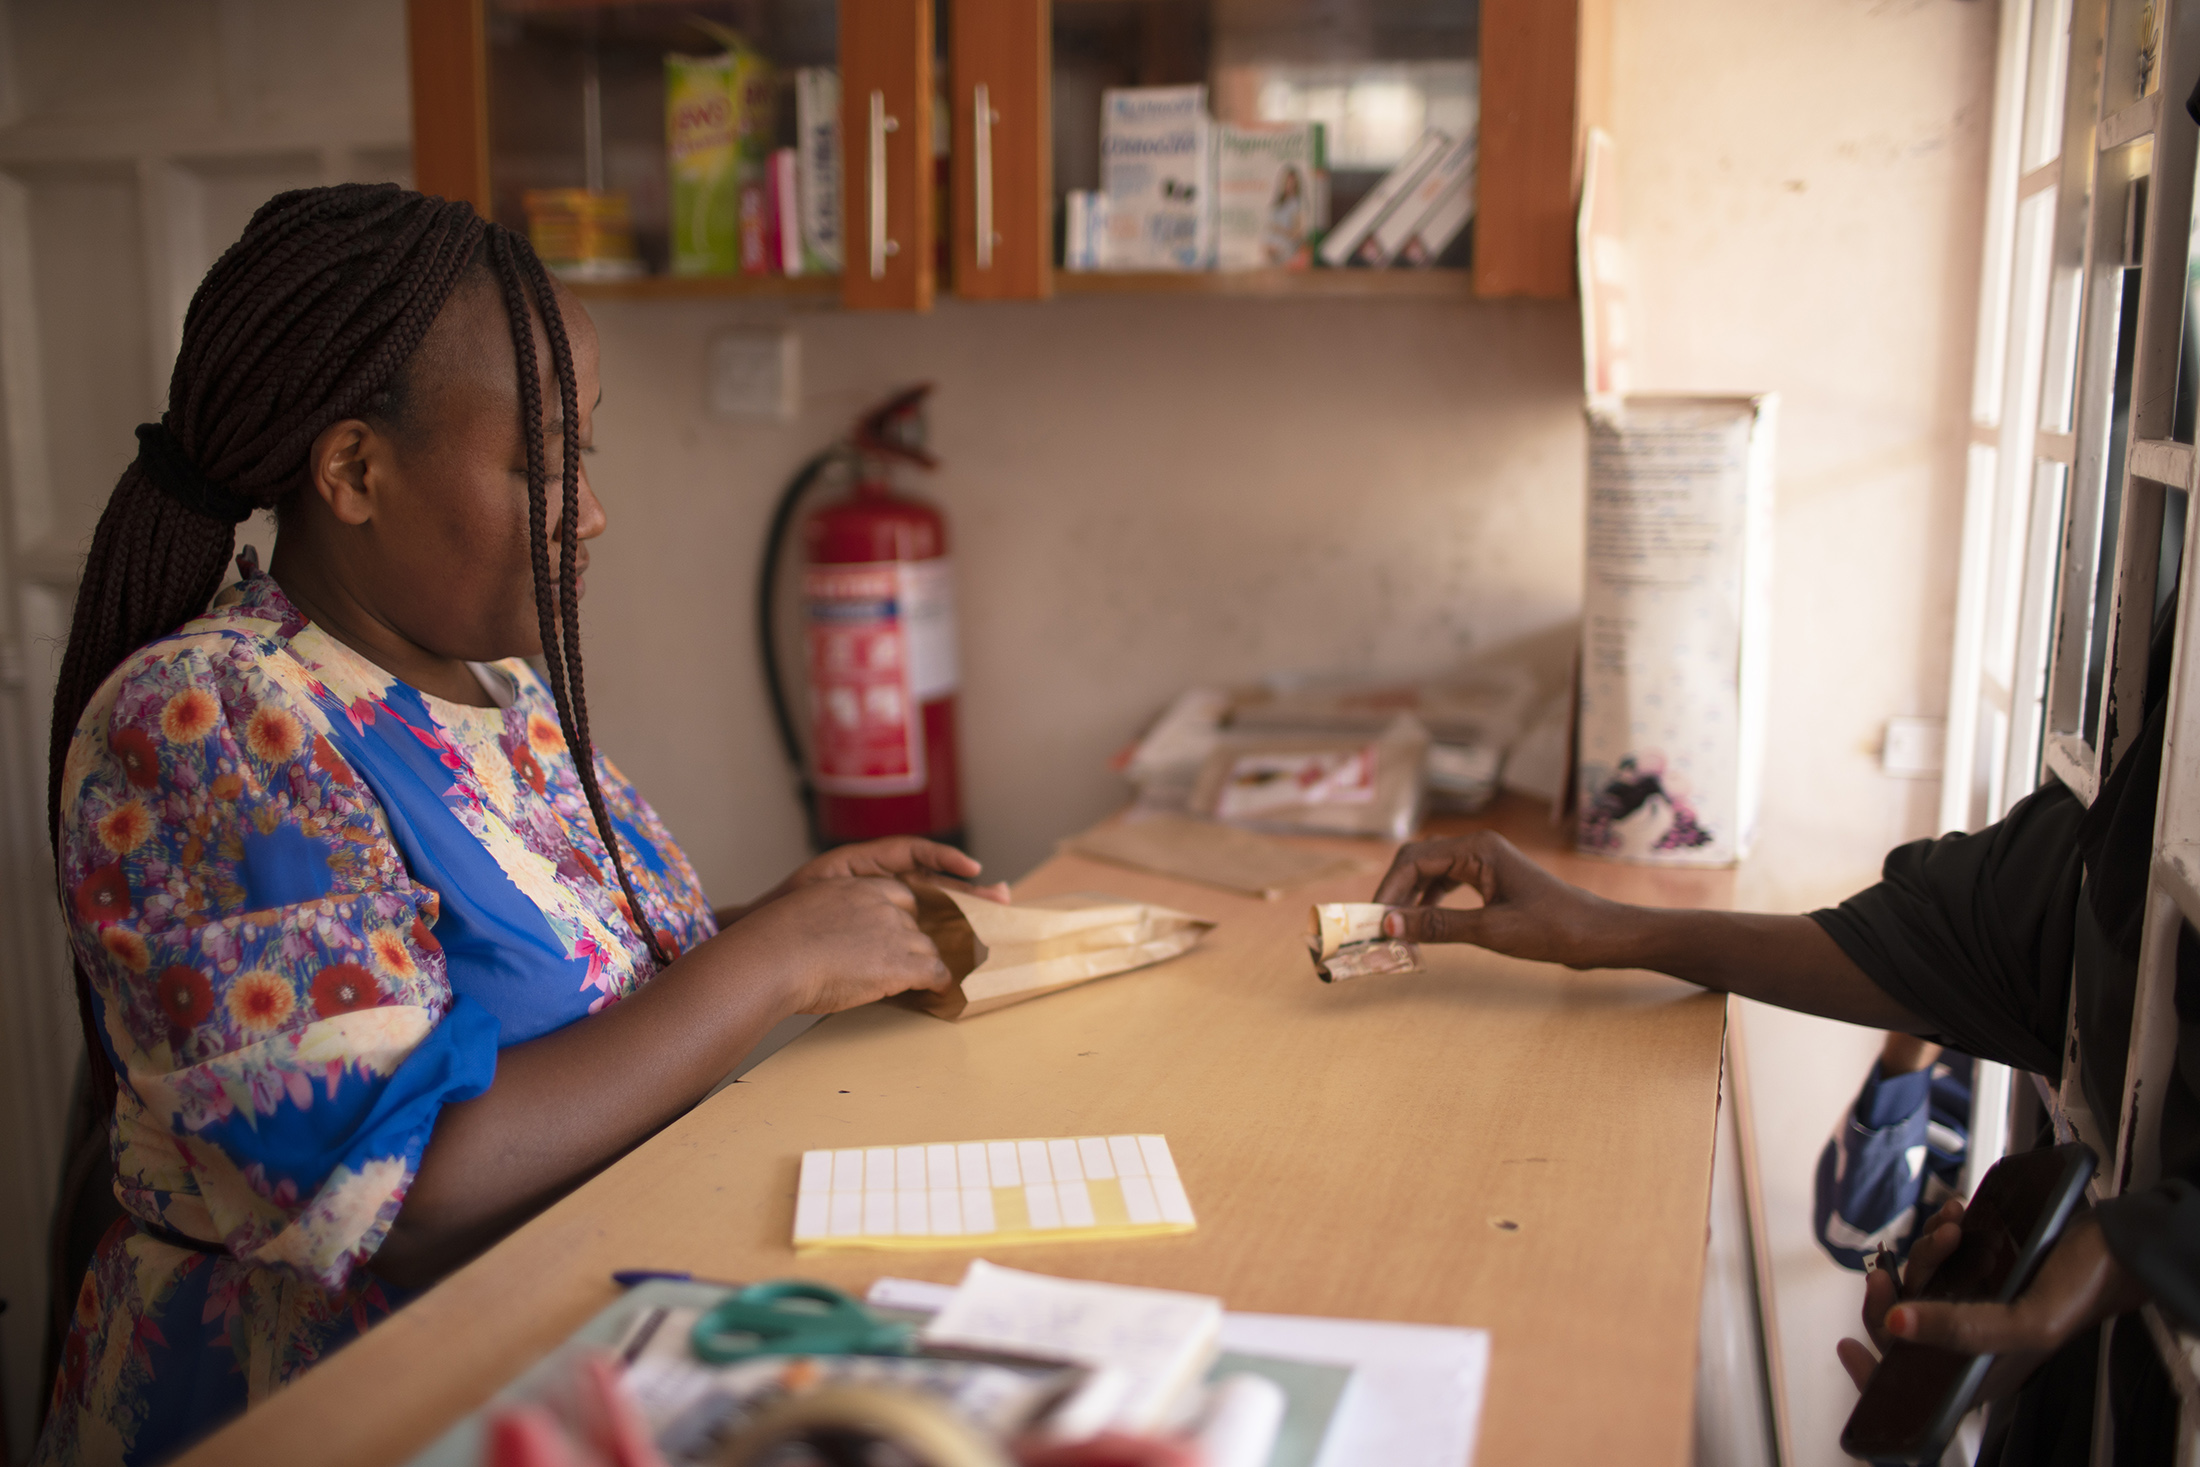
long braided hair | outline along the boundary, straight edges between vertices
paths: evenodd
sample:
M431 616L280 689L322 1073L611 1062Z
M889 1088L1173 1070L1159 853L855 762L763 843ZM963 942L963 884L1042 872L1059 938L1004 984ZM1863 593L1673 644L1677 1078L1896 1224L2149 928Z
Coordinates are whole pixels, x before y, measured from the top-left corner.
M49 756L48 822L61 881L60 824L65 760L77 725L100 685L133 651L202 613L224 579L237 524L257 510L277 507L306 484L310 445L337 421L387 412L405 397L407 369L432 324L467 273L487 268L499 282L515 351L527 470L534 591L549 685L587 802L642 940L660 968L671 961L629 876L597 779L583 687L577 608L579 413L570 343L549 275L525 239L477 216L470 206L384 185L339 185L284 193L266 203L208 273L190 303L162 421L139 428L140 453L121 476L96 527L83 571L54 697ZM543 402L532 321L544 323L564 412L558 574L551 576ZM97 1107L111 1110L117 1080L97 1030L88 976L79 961L74 977Z

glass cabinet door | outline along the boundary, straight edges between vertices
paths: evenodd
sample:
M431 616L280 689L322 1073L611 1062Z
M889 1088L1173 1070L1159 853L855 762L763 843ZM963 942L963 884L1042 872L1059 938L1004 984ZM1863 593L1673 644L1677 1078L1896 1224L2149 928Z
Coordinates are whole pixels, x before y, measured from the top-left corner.
M803 69L835 64L834 6L803 0L707 0L700 4L577 4L545 0L486 0L485 38L490 216L511 228L532 231L539 250L570 280L598 282L677 275L741 275L757 281L787 274L775 240L764 237L775 199L771 169L775 151L795 144L794 87Z
M1165 179L1167 204L1214 208L1187 269L1115 263L1112 281L1087 273L1060 289L1225 289L1271 294L1572 295L1574 165L1591 54L1606 5L1520 0L442 0L408 0L418 182L531 235L576 289L597 295L834 294L847 306L924 309L942 285L969 299L1040 298L1053 292L1076 202L1101 193L1101 97L1112 88L1198 86L1200 124L1244 163ZM1356 206L1434 137L1442 166L1408 184L1360 249L1315 258ZM1274 135L1319 126L1320 150L1266 179L1256 176Z
M792 294L840 297L849 306L924 309L938 277L936 242L943 149L934 145L932 6L925 0L410 0L417 176L423 189L470 200L487 218L530 233L543 257L583 295Z
M1465 271L1473 262L1481 101L1480 28L1485 7L1468 0L1211 0L1207 3L1155 4L1128 0L1054 0L1052 21L1053 182L1069 268L1096 275L1134 275L1151 287L1166 275L1336 269ZM1166 144L1174 122L1146 123L1127 94L1110 108L1107 96L1154 88L1153 106L1182 88L1203 88L1189 124L1208 130L1210 212L1191 248L1178 247L1171 212L1196 210L1196 182L1169 162L1149 168L1146 150ZM1331 253L1314 248L1355 221L1355 210L1400 165L1423 168L1427 197L1399 196L1390 217L1398 234L1371 251ZM1570 137L1556 183L1567 199L1562 267L1571 291ZM1105 215L1088 240L1082 223L1091 209ZM1406 225L1431 219L1426 237Z

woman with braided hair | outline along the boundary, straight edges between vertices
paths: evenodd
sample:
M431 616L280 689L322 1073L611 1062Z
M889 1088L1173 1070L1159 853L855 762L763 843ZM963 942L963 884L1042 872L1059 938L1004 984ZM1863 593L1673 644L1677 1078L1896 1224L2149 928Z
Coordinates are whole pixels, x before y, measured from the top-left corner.
M54 1463L159 1462L258 1399L695 1103L777 1021L946 982L898 875L977 872L963 854L919 841L876 842L819 857L752 905L713 913L671 835L590 740L577 619L590 540L606 527L583 465L598 395L594 330L519 238L458 205L385 185L289 192L264 205L193 298L163 420L146 426L93 536L56 694L49 808L96 1102L108 1107L123 1220L103 1239L79 1294L37 1460ZM269 573L242 556L242 582L213 605L241 519L273 508L280 530Z

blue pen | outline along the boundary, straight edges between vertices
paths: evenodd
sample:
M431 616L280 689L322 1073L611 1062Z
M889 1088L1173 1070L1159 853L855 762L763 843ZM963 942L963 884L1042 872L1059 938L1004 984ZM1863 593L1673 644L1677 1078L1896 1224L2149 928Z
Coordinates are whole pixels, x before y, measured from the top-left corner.
M613 1282L623 1288L632 1288L647 1281L692 1282L694 1276L688 1271L669 1271L642 1269L615 1270L611 1275Z

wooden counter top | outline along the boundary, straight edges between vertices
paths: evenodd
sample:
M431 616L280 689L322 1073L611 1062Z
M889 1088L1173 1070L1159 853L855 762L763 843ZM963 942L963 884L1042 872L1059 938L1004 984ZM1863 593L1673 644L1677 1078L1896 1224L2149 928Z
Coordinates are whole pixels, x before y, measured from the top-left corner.
M831 1018L183 1460L189 1464L401 1463L613 1299L612 1269L654 1267L731 1280L806 1274L860 1293L880 1273L954 1281L974 1251L794 1256L789 1240L798 1160L804 1149L1153 1131L1167 1135L1201 1225L1192 1237L995 1249L996 1260L1043 1272L1215 1293L1236 1309L1482 1326L1493 1333L1492 1365L1476 1463L1687 1463L1725 1000L1643 972L1578 974L1465 949L1428 949L1429 972L1329 987L1313 978L1301 935L1309 901L1367 899L1390 853L1368 842L1321 842L1363 860L1362 870L1264 902L1076 857L1057 856L1016 889L1025 896L1094 889L1179 907L1221 924L1187 957L951 1025L890 1004ZM1488 819L1566 877L1615 898L1672 905L1726 905L1730 874L1644 870L1572 856L1532 805L1505 802Z

